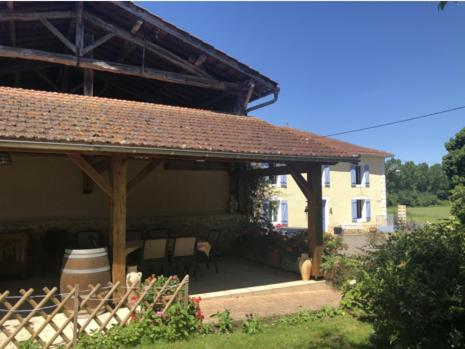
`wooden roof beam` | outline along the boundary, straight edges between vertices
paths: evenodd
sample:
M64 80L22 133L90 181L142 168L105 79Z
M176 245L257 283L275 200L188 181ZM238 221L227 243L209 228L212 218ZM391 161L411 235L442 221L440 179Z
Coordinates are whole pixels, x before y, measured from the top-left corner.
M247 71L245 67L240 63L232 58L220 53L210 45L206 44L186 33L165 22L161 19L151 14L137 6L131 3L123 1L112 1L112 4L126 11L152 25L159 28L182 41L227 65L232 68L250 77L264 85L269 89L273 91L277 91L277 86L258 75L260 73L254 73Z
M11 10L9 11L4 11L0 12L0 22L11 21L38 21L42 18L53 19L64 19L71 18L75 17L75 13L72 11L60 11L38 12L24 12Z
M241 92L241 88L239 84L215 80L208 78L164 71L159 69L147 68L143 70L139 67L135 66L83 57L79 57L79 62L74 56L66 54L48 52L40 50L18 48L0 45L0 57L38 61L90 69L124 75L134 76L152 80L156 80L171 83L198 87L215 90L226 91L232 94L237 94Z
M93 24L109 32L114 34L122 39L141 47L174 65L179 67L186 71L187 71L198 76L209 77L211 76L201 68L187 61L168 50L150 41L144 40L117 26L109 23L101 19L100 17L93 15L86 10L84 13L84 18L88 20Z

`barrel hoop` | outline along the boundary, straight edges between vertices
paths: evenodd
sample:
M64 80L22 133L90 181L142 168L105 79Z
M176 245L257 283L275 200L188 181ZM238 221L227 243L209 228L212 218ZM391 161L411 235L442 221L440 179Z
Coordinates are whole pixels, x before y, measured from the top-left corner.
M85 254L100 253L105 252L108 250L105 248L97 248L93 249L65 249L65 254Z
M84 274L97 273L111 270L109 265L107 266L98 268L88 269L68 269L66 268L62 270L63 273L70 274Z
M99 254L86 255L82 255L76 254L78 255L70 254L72 255L65 254L65 257L69 259L91 259L99 257L108 257L108 253L104 252Z

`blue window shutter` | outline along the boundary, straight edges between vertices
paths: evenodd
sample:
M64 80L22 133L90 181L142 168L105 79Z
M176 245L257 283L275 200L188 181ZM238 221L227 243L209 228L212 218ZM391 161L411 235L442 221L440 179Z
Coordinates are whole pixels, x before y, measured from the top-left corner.
M323 168L323 176L324 186L328 188L330 187L330 167L327 165L326 164Z
M351 186L354 187L356 186L356 165L353 165L352 163L351 167L351 171L350 169L351 175Z
M366 219L368 223L371 219L371 204L369 199L368 198L365 202L366 218Z
M369 165L365 165L364 168L364 176L365 186L368 187L370 186L369 169Z
M356 222L357 220L357 200L352 200L352 222Z
M287 188L287 175L281 175L279 176L280 182L280 186L283 188Z
M288 223L288 204L286 200L282 200L280 203L281 207L281 224L287 225Z

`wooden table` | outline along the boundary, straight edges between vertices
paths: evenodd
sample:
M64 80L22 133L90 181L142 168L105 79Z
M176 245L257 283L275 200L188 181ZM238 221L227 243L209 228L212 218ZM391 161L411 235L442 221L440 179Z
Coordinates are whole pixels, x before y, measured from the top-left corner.
M137 240L139 241L128 241L127 240L125 249L126 253L126 256L131 253L143 247L143 241L141 240Z

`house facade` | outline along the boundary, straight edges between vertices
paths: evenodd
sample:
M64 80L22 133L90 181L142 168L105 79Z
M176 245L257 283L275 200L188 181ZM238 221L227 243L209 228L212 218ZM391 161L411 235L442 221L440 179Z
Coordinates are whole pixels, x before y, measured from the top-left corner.
M361 161L357 164L343 162L333 165L323 165L322 170L323 228L324 232L334 232L334 228L339 227L344 231L353 230L368 230L385 224L387 216L386 199L386 184L384 162L386 154L366 154L361 156ZM307 226L307 201L291 175L284 175L273 178L273 184L276 188L273 200L275 202L271 220L275 226L284 226L300 228Z

